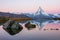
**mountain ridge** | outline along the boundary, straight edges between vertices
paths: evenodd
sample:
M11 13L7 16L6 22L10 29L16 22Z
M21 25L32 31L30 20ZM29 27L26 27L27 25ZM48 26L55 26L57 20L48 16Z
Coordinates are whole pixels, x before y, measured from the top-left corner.
M60 14L49 14L44 11L40 6L37 11L34 13L25 13L17 14L11 13L5 12L7 13L3 12L0 12L0 17L5 17L18 18L26 18L39 19L43 19L47 18L51 19L56 18L60 18Z

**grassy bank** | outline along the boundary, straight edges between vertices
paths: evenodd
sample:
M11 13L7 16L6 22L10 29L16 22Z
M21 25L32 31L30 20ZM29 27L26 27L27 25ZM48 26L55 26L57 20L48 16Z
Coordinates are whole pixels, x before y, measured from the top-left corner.
M0 23L3 23L9 20L8 18L4 17L0 17Z
M33 20L32 18L14 18L4 17L0 17L0 23L5 22L9 20L12 20L20 22L22 21Z
M18 22L23 21L32 20L34 19L28 18L8 18L11 20L18 21Z

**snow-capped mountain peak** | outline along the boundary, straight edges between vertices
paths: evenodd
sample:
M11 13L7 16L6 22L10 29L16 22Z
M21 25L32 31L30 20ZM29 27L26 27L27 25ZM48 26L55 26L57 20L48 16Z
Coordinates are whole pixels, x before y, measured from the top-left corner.
M56 18L60 18L60 14L49 14L44 11L40 6L37 11L38 12L32 13L25 14L28 16L35 19L47 18L51 18L49 19Z
M35 14L36 15L44 15L49 16L40 6L39 8Z

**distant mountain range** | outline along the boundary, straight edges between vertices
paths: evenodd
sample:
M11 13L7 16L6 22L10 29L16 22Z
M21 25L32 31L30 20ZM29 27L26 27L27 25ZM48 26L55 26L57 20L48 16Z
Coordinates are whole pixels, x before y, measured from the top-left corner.
M40 7L39 8L36 13L25 13L21 14L23 13L19 14L9 13L4 12L0 12L0 17L5 17L18 18L30 18L37 19L41 19L50 18L48 19L56 18L60 18L60 14L51 14L45 13L43 9Z
M18 14L10 13L0 12L0 17L5 17L16 18L31 18L26 15L22 14Z

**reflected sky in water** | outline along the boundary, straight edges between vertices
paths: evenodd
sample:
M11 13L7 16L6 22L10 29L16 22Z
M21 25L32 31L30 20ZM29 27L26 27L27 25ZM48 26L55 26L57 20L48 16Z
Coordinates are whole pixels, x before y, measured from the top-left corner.
M38 28L42 28L47 24L60 24L60 20L51 20L41 19L39 20L30 20L25 22L19 23L22 24L27 24L25 23L30 22L32 24L34 24L38 26Z
M31 20L24 22L20 22L19 24L23 26L23 30L21 30L18 34L14 35L11 35L6 32L2 27L3 27L1 24L0 29L0 40L60 40L60 24L60 20ZM35 24L36 26L37 27L31 30L28 30L25 26L25 24L28 22L32 23L30 24ZM51 28L54 29L58 28L59 30L51 30ZM38 29L42 28L41 29L41 30ZM48 29L46 30L43 29Z

